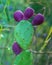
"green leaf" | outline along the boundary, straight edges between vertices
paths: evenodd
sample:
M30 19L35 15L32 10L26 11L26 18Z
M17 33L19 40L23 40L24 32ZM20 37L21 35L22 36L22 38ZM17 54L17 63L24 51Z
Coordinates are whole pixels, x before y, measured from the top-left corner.
M32 24L30 22L23 20L20 22L19 21L19 25L18 23L15 28L14 33L15 38L18 43L19 45L20 43L20 45L23 49L27 49L32 41L34 31L33 28Z
M16 57L15 61L14 59L14 64L12 65L32 65L33 63L33 57L32 53L28 50L24 51Z
M44 12L43 7L45 6L39 3L33 2L35 3L29 5L35 10L35 13L43 13Z
M40 52L45 49L45 48L48 44L49 40L51 39L50 35L52 34L52 27L50 27L50 30L48 36L47 36L43 46L41 47ZM50 37L50 38L49 39L49 37Z

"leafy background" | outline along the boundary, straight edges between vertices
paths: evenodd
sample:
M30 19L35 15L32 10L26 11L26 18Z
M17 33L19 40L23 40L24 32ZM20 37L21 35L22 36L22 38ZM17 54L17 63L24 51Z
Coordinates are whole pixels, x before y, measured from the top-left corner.
M32 44L30 48L34 51L40 52L39 51L47 52L47 51L51 54L43 54L33 53L34 59L33 58L34 64L32 65L48 65L52 64L52 53L51 55L52 49L52 0L19 0L21 1L17 0L0 0L0 65L12 65L13 61L13 60L15 57L14 53L12 51L12 44L14 43L15 39L14 38L14 34L13 36L14 32L13 33L14 29L14 26L18 23L16 22L15 21L13 17L13 14L15 11L20 9L21 10L24 12L25 8L29 6L33 8L35 11L35 13L33 14L41 13L45 15L45 21L42 25L35 27L34 32L33 44ZM31 22L32 21L32 17L29 21Z

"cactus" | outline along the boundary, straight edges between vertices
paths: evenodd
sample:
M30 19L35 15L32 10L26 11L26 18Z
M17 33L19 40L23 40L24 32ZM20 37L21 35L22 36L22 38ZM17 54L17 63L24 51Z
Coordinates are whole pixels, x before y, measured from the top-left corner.
M17 24L14 30L14 36L19 45L24 49L28 49L30 44L32 43L33 33L34 35L34 30L32 24L30 22L23 20L21 21L19 21L21 22Z
M31 52L27 50L24 51L16 57L15 61L14 61L13 65L32 65L33 63L33 56Z

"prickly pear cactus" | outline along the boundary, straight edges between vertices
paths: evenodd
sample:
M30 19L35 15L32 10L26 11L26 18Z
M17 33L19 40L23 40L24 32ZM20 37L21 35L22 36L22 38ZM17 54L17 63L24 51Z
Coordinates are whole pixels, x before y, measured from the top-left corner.
M33 56L31 52L27 50L24 51L16 57L15 61L14 61L13 65L32 65L33 63Z
M33 34L34 32L32 24L28 21L24 20L20 21L16 26L14 31L14 35L16 40L20 46L24 49L28 49L28 48L30 44L31 43L32 43Z

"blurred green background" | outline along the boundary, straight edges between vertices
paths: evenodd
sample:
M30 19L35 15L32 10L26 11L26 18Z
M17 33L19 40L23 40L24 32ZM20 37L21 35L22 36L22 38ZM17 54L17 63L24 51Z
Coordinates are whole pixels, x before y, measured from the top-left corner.
M31 45L31 49L33 49L33 50L38 52L40 50L41 51L42 50L44 52L48 52L46 51L51 52L52 52L52 0L0 0L0 65L13 65L12 62L13 64L13 60L15 56L13 52L12 51L12 45L14 42L15 41L14 37L14 33L13 30L14 32L14 27L12 26L14 26L18 23L16 22L15 21L13 17L14 12L17 10L22 10L24 13L24 11L27 7L31 7L35 10L35 14L40 13L44 14L45 18L45 21L42 25L35 27L34 32L35 30L34 35L33 44ZM49 54L37 54L33 53L34 59L34 64L32 65L48 65L52 64L52 54L51 53ZM29 21L31 22L32 21L32 17ZM46 41L48 42L45 42Z

